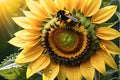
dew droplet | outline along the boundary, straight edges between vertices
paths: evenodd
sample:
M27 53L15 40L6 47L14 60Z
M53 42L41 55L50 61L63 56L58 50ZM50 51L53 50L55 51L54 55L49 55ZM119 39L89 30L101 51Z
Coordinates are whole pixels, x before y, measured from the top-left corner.
M90 67L86 68L89 70L90 70Z
M50 69L49 71L50 75L52 72Z

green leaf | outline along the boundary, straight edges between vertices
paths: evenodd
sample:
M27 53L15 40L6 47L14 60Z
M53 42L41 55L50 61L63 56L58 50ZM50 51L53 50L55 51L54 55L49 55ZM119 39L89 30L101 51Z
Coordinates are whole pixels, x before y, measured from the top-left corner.
M101 74L101 79L99 80L120 80L119 78L120 70L115 70L109 69L107 72L106 76L102 76Z
M42 75L37 73L35 74L28 79L29 80L42 80Z
M24 67L20 67L18 64L14 63L14 61L16 58L18 54L19 53L13 53L15 54L10 54L12 55L5 57L7 58L3 60L5 61L1 62L0 67L0 76L2 76L6 79L11 80L26 80L26 74L25 76L26 72L26 68Z
M15 62L14 61L16 58L18 54L19 53L13 53L15 54L11 54L11 55L6 57L6 59L3 59L5 60L1 62L0 67L1 68L11 64Z
M25 76L26 72L26 68L24 67L18 67L16 68L12 68L8 69L0 70L0 75L4 77L6 78L4 79L13 80L26 80L26 74Z
M110 1L111 3L111 0L103 0L104 7L105 6L107 6Z
M1 76L8 80L42 80L42 78L41 73L37 73L28 79L26 79L26 73L27 65L22 66L24 67L19 67L21 66L15 63L14 62L18 54L19 53L13 53L15 54L10 54L12 55L5 57L7 58L3 60L5 61L1 62L0 67L0 76Z
M116 21L111 23L107 23L97 24L97 26L107 27L111 27L118 23L120 21L118 20Z

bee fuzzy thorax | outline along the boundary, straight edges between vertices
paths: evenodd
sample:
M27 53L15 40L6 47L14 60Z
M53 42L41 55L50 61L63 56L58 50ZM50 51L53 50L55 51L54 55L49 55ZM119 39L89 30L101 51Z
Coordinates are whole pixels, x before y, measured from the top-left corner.
M64 10L60 10L57 12L57 16L61 24L63 21L66 25L67 26L74 26L77 22L78 24L78 20L74 15L70 14L67 10L67 12Z

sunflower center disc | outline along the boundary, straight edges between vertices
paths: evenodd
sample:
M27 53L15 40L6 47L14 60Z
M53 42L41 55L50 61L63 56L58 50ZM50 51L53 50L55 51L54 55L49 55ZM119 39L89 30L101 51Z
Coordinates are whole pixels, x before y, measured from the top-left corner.
M55 45L58 49L59 50L62 52L67 53L71 53L76 52L81 48L82 44L82 38L80 36L82 35L80 35L74 31L70 30L69 30L58 29L54 31L53 34L53 40Z

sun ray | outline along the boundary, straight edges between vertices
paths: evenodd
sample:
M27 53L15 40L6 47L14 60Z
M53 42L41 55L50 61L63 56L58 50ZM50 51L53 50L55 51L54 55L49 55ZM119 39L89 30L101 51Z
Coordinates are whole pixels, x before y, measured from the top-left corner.
M8 0L0 0L0 31L1 37L6 38L3 36L8 35L13 36L12 33L15 32L15 27L13 27L17 25L13 22L13 21L11 17L20 15L20 7L21 9L24 5L25 7L25 0L23 0L23 2L19 0L12 0L14 1Z

